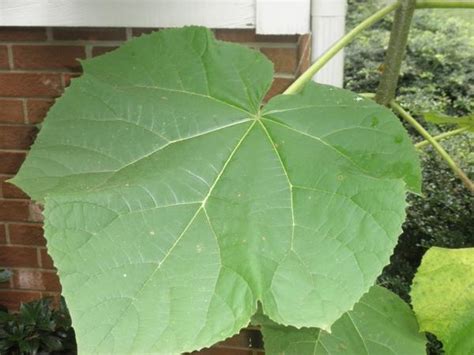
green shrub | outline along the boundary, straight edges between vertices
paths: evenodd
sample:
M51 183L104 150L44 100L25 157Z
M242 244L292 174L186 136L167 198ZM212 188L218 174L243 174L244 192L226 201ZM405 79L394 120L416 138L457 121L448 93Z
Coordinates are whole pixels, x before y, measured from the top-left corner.
M73 328L71 326L71 320L64 302L62 299L59 309L54 309L51 304L51 299L45 298L22 304L19 313L9 313L5 310L0 310L0 353L14 355L25 354L76 354L76 347Z
M449 17L447 10L418 10L415 14L410 34L406 57L403 64L396 97L402 105L414 114L429 111L437 111L460 117L473 111L472 98L474 94L473 46L474 42L474 25L458 17ZM473 211L474 199L448 167L430 147L421 152L424 197L409 195L409 206L403 232L389 264L378 281L409 302L409 292L413 277L426 250L432 246L454 248L474 246L474 215ZM375 92L379 81L392 19L388 17L366 31L346 49L345 74L345 84L347 88L359 92ZM470 176L474 175L472 160L472 141L466 136L457 136L441 143ZM347 28L351 28L382 6L380 1L353 1L349 5ZM431 337L428 351L432 354L442 354L441 345ZM433 133L437 134L445 129L419 121ZM417 134L407 127L415 141L421 140Z
M409 38L406 58L402 67L397 96L399 101L414 112L439 111L453 116L466 114L472 112L473 106L472 98L474 94L474 71L472 66L474 37L474 25L460 17L448 17L445 10L416 10ZM366 31L346 49L345 74L345 88L358 92L374 92L378 84L392 19L388 17ZM347 23L347 28L352 28L360 21L368 16L381 6L379 1L350 1Z

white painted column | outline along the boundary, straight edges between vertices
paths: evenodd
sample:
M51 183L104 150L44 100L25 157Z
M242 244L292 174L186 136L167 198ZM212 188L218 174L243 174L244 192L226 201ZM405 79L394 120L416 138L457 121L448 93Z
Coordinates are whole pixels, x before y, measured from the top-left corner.
M347 7L347 0L312 0L311 16L312 36L312 62L319 57L335 42L345 34L345 19ZM339 87L343 87L344 57L343 51L341 51L324 66L312 79L319 83L328 84Z
M302 34L310 32L310 0L256 0L256 30L257 34Z

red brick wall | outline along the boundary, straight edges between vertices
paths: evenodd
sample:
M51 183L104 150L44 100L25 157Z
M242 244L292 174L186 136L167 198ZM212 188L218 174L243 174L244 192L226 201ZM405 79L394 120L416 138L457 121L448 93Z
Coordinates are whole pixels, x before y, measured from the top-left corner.
M61 28L0 28L0 268L7 268L13 271L13 276L9 282L0 284L0 304L16 310L22 302L45 296L59 296L60 286L52 261L48 255L41 227L41 211L39 206L32 203L24 193L5 181L16 173L35 137L37 130L35 125L41 122L56 97L60 96L72 77L80 75L81 69L77 59L89 58L112 50L126 40L152 30L135 28L98 29L82 28L69 29ZM274 62L276 75L269 97L281 92L292 82L297 75L309 65L309 36L258 36L251 30L215 30L217 38L244 44L261 51ZM257 330L247 329L226 342L204 352L206 354L257 354L257 349L262 346Z

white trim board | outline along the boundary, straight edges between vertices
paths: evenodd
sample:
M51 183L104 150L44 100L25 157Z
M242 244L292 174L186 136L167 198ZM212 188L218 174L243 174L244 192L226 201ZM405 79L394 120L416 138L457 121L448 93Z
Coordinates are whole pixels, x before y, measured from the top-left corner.
M198 25L214 28L256 29L257 33L264 34L287 34L306 33L310 31L310 11L309 6L310 0L0 0L0 26L36 26L59 27L177 27L188 25Z

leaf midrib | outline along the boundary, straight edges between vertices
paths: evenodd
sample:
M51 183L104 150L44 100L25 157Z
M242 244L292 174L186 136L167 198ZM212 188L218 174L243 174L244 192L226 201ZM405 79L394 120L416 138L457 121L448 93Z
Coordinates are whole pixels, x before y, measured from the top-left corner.
M193 223L201 211L201 210L205 210L205 205L209 197L225 171L228 165L239 148L245 140L245 139L256 124L257 120L255 120L244 133L224 163L221 170L210 187L208 192L195 212L183 230L165 255L135 294L135 299L137 299L144 290L148 284L154 277L179 243L182 238ZM109 331L105 334L100 342L96 346L97 349L116 327L112 326ZM129 309L132 305L134 301L130 300L129 304L123 310L117 318L121 318Z

